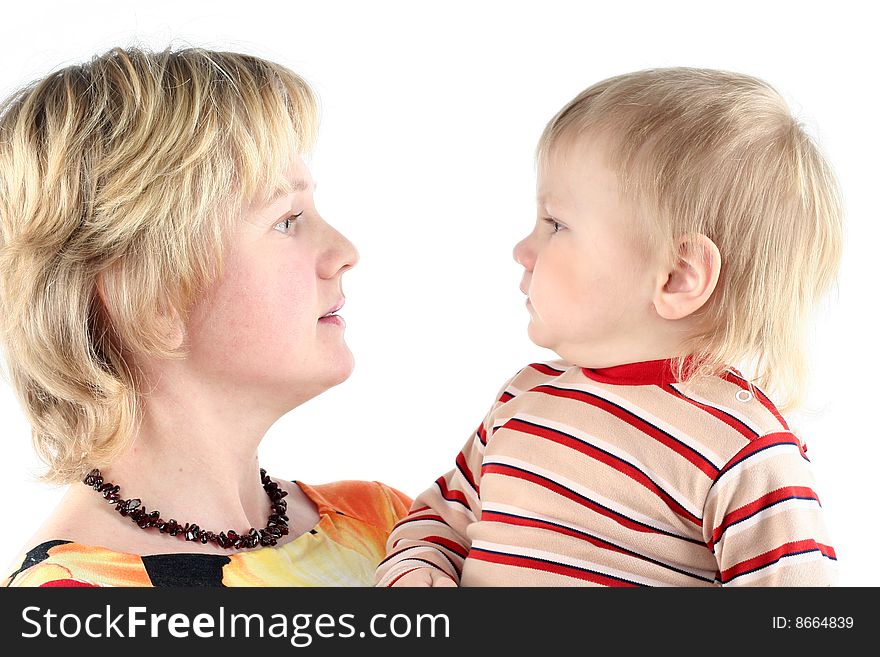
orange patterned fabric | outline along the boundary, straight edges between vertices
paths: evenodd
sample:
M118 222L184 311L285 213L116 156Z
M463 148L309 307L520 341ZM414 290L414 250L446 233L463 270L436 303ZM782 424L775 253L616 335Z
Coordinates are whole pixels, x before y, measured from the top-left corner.
M45 542L29 551L18 569L5 579L4 586L308 586L371 586L375 568L384 555L385 542L394 524L407 513L411 500L400 492L377 482L342 481L313 487L296 481L301 489L316 505L321 520L312 530L283 545L227 555L199 554L166 554L139 556L62 540Z

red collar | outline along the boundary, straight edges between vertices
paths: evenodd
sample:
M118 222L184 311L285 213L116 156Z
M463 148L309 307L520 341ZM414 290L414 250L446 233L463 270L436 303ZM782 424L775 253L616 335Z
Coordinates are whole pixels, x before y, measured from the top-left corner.
M677 382L672 370L672 359L661 359L600 368L580 368L584 375L588 378L598 382L616 385L664 385Z

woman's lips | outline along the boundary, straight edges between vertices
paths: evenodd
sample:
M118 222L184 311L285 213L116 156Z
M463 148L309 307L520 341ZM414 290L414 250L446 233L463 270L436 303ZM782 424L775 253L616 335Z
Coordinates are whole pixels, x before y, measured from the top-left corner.
M330 325L335 325L343 328L346 326L345 321L343 317L339 315L328 315L323 317L319 318L318 323L322 323Z

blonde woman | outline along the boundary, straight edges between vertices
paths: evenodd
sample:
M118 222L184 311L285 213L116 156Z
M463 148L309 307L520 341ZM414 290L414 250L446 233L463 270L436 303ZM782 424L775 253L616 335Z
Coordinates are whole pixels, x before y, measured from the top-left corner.
M317 127L315 98L305 81L283 66L252 56L193 48L159 52L116 48L81 65L67 67L19 90L0 104L0 326L8 378L31 424L34 447L47 465L45 481L69 485L68 492L24 550L5 581L10 586L293 585L369 585L391 527L408 509L408 498L376 482L339 482L317 486L283 480L259 467L256 447L278 417L349 377L354 362L344 340L342 275L358 261L356 248L324 220L313 205L313 183L303 158L313 146Z

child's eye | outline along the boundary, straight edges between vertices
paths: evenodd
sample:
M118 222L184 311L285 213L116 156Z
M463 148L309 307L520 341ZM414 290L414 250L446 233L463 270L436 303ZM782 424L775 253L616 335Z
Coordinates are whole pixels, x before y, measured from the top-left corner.
M302 215L304 211L301 212L293 215L276 224L275 228L277 229L279 225L280 226L284 226L284 230L279 230L279 232L287 233L289 230L292 223Z
M551 225L553 228L553 233L559 232L562 227L556 220L551 217L544 217L544 221Z

